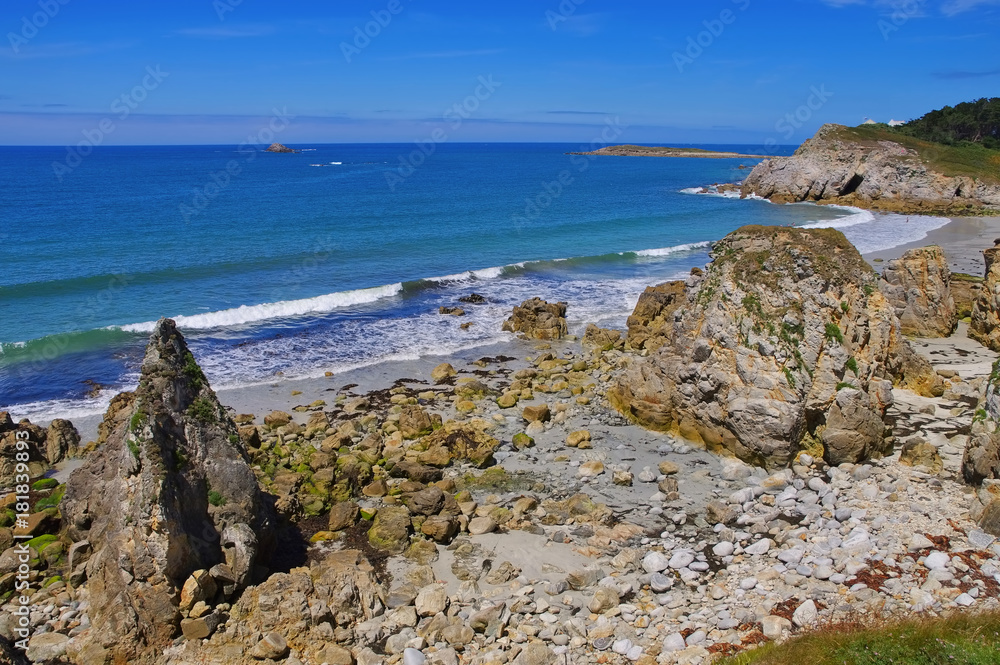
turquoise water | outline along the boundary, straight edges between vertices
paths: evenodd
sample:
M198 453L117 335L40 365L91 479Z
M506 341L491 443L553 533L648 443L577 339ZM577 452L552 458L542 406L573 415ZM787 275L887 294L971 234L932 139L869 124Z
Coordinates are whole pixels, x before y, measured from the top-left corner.
M679 276L708 260L708 243L745 224L839 224L864 249L877 249L914 240L941 220L909 224L902 234L892 220L861 212L691 194L683 189L741 179L756 161L569 156L581 146L560 144L442 144L411 173L398 167L414 145L320 145L299 154L270 154L220 146L99 148L59 180L51 164L66 157L64 148L0 148L3 199L0 210L0 409L39 419L101 411L112 393L134 385L146 336L159 316L175 317L216 388L339 370L391 358L437 354L502 340L499 325L513 304L532 296L568 301L571 326L580 329L588 321L621 326L644 286ZM487 296L487 305L467 306L466 318L438 316L437 308L473 291Z

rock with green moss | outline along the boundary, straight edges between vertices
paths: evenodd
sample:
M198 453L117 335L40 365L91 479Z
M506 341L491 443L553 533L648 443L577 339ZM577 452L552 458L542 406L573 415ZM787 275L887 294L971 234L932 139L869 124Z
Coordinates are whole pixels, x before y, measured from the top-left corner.
M661 333L653 334L643 322L641 334L663 341L652 353L634 363L608 391L608 401L630 418L653 429L668 431L718 452L730 453L749 463L774 468L790 465L810 434L822 440L827 463L858 462L880 454L892 445L880 423L892 401L891 386L895 382L929 395L943 386L928 362L915 353L903 335L894 308L877 288L878 276L838 230L751 226L738 229L713 246L713 261L703 274L692 274L684 284L682 294L675 293ZM851 358L858 371L849 376L857 391L838 391Z
M384 506L378 510L368 534L369 543L377 549L394 554L400 554L405 550L409 542L409 536L411 529L410 514L406 507L400 506Z
M60 507L67 535L74 542L88 540L94 548L87 568L92 628L78 637L81 652L101 653L104 659L124 662L134 660L144 648L172 641L179 621L176 604L180 584L194 571L225 562L234 572L237 590L249 585L260 564L266 566L273 550L276 515L260 489L235 423L230 419L188 349L184 338L172 320L162 319L156 323L143 359L138 389L105 423L110 427L105 444L70 476ZM122 567L159 581L155 584L132 584L121 572ZM210 502L210 490L218 493L224 502ZM130 410L124 416L117 415L122 407Z
M523 432L513 435L512 443L516 450L522 450L534 446L535 443L533 438Z

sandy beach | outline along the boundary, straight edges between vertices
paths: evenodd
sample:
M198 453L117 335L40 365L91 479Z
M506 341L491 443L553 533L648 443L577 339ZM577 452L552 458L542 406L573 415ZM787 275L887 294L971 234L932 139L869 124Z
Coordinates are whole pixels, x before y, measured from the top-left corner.
M931 245L938 245L942 247L949 261L949 267L952 272L958 272L982 277L985 268L981 252L986 249L993 246L993 240L1000 237L1000 217L953 217L949 223L928 233L927 237L919 241L902 245L885 250L864 254L865 258L880 272L884 261L897 258L909 249Z

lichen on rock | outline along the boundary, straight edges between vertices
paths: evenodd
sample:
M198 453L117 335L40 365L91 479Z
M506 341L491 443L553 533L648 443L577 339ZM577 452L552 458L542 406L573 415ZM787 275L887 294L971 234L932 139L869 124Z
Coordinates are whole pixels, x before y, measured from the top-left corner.
M893 442L882 420L892 401L891 387L894 381L925 393L940 392L942 383L926 361L912 351L902 334L893 307L877 288L878 277L839 230L749 226L736 230L713 247L713 261L704 274L692 274L680 292L675 283L669 287L670 303L657 314L660 328L650 327L648 313L634 320L643 340L657 339L654 352L635 362L607 392L612 405L634 420L650 428L670 432L762 467L785 467L801 449L821 443L828 463L856 462L887 451Z

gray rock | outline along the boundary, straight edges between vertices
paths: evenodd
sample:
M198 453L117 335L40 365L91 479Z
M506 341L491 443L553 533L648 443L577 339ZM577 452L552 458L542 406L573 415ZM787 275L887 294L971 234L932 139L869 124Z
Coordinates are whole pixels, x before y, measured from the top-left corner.
M272 660L279 660L285 658L289 652L289 648L284 637L278 633L271 632L266 635L251 649L250 653L251 657L261 660L271 659Z

